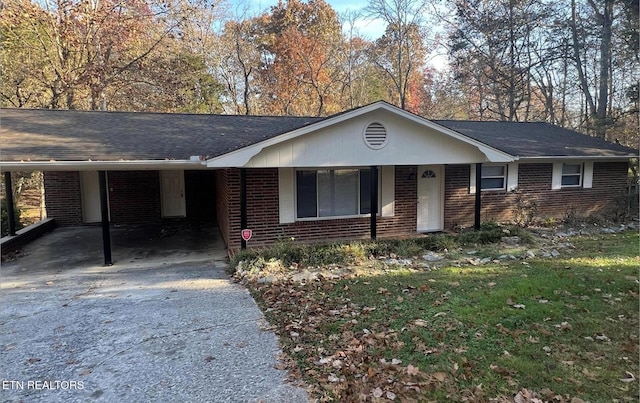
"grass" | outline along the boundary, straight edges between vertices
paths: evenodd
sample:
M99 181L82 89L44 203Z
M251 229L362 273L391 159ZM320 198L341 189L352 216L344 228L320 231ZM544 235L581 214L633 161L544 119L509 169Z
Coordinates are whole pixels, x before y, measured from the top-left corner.
M512 398L516 393L535 393L543 400L579 398L591 402L614 401L638 401L638 309L638 233L629 233L583 236L570 239L576 248L569 258L528 260L525 266L520 261L479 266L447 267L427 272L403 269L372 275L297 284L290 282L271 284L249 284L253 294L277 330L290 361L292 371L308 383L315 397L328 401L372 400L393 397L405 401L486 401Z

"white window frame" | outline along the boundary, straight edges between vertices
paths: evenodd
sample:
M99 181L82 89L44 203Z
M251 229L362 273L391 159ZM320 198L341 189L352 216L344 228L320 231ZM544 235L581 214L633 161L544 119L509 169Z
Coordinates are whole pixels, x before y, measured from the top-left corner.
M319 216L319 204L318 195L316 192L316 217L298 217L297 182L297 172L302 171L328 171L351 170L358 170L358 177L360 174L360 169L371 169L368 167L332 167L330 168L297 168L293 170L293 180L294 184L293 191L294 216L295 221L314 221L338 219L352 218L369 217L371 213L334 216ZM382 187L382 176L380 167L378 167L378 206L377 216L381 216L382 208L382 192L380 191ZM360 185L360 178L358 178L358 185L357 194L358 202L358 209L360 208L359 203L361 192ZM316 175L316 190L318 185Z
M592 188L593 184L594 166L594 161L568 161L564 162L553 162L552 185L552 190L586 188L584 189ZM569 175L563 175L563 168L567 165L581 165L580 180L580 185L562 185L562 178Z
M519 162L512 162L507 164L485 164L491 166L500 165L506 165L505 174L505 188L499 189L482 189L482 191L497 192L514 191L518 189L518 184ZM470 164L470 179L469 194L475 194L477 186L476 183L476 164ZM484 164L481 166L486 166Z
M584 163L563 163L562 167L561 176L560 180L562 188L579 188L583 186L584 172ZM567 177L575 177L578 176L578 184L563 184L564 178ZM569 166L575 166L579 167L579 173L565 173L565 168Z
M505 191L507 187L508 168L507 164L482 164L483 171L481 173L481 180L480 187L481 191ZM482 179L496 179L500 177L503 181L503 186L499 188L482 188ZM485 176L483 173L485 167L503 167L503 174L498 176L495 175L491 176Z

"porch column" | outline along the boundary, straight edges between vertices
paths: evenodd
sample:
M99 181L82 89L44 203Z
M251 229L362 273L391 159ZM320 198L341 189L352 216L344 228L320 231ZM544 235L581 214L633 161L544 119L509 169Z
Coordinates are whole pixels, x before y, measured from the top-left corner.
M247 197L246 174L246 168L240 168L240 222L241 230L246 229L247 225ZM247 246L247 242L241 237L241 249L245 250Z
M370 208L371 212L370 217L370 225L371 239L374 240L377 238L377 223L378 201L378 166L371 166L370 188Z
M104 260L104 266L112 266L112 256L111 243L109 219L108 192L107 188L106 173L105 171L99 171L100 205L101 203L101 220L103 244Z
M12 181L11 172L5 172L5 189L6 201L8 217L8 223L9 235L12 236L16 235L16 220L15 207L13 198L12 187Z
M475 212L474 229L479 230L481 226L481 193L482 163L476 163L475 179L476 181L475 204Z

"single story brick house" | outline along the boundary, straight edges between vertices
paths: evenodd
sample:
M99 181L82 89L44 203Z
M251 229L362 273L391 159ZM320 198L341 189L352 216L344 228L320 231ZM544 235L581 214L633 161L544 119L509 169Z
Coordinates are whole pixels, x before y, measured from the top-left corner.
M2 171L44 171L47 214L64 227L92 223L156 223L165 220L191 220L217 225L231 253L242 247L241 229L252 229L251 248L293 237L298 241L405 236L474 225L483 220L514 220L517 200L535 201L538 217L562 217L570 208L583 214L606 214L620 196L627 193L629 160L638 156L638 151L545 123L483 122L427 120L382 101L327 117L282 117L1 109L2 154L0 160Z

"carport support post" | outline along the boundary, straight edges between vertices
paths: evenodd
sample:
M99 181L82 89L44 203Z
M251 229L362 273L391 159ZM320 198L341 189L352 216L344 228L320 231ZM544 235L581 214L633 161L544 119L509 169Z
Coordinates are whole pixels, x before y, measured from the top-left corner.
M378 166L371 166L370 189L371 187L370 202L370 223L371 239L376 241L377 235L377 223L378 201Z
M241 230L246 229L247 225L247 196L246 192L247 188L246 183L246 169L241 167L240 172L240 220ZM245 250L247 246L247 242L241 237L241 250Z
M12 187L12 181L11 172L4 172L5 180L5 190L6 200L8 219L8 225L9 235L12 236L16 235L16 220L15 207L13 198Z
M479 230L481 226L481 191L482 185L481 187L482 171L482 163L476 163L475 178L476 185L475 194L475 210L474 229Z
M107 189L106 172L104 171L99 171L100 202L101 206L101 214L102 236L103 240L104 262L105 266L111 266L112 264L111 242L109 220L108 193Z

